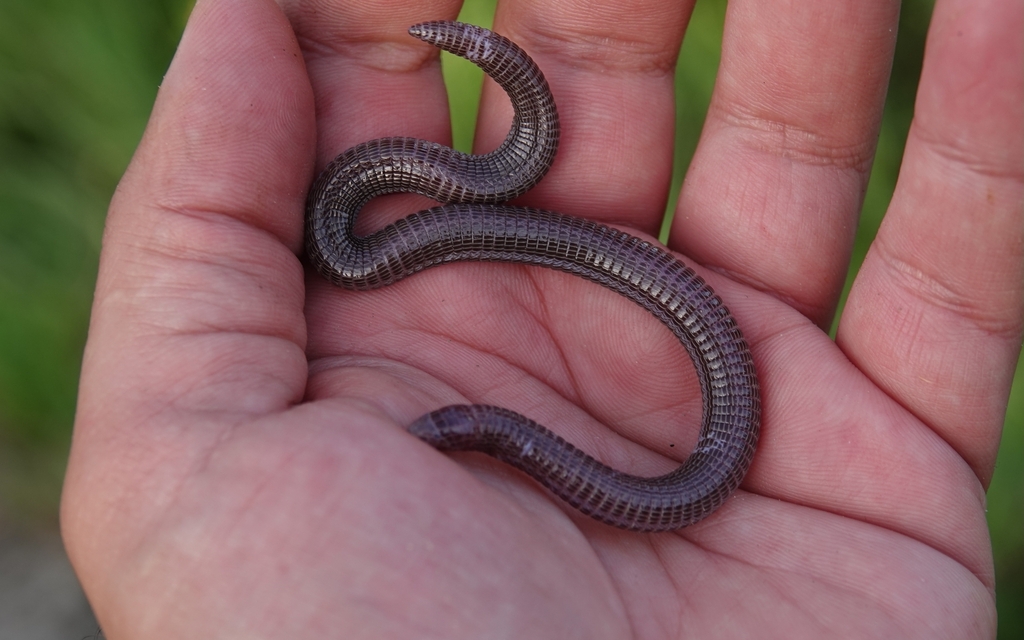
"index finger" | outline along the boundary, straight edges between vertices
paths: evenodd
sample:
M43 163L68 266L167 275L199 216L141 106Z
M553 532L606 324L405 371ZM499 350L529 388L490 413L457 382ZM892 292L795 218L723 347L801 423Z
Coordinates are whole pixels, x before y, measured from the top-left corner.
M339 2L332 0L279 0L300 42L315 96L318 126L318 166L322 166L343 150L361 142L385 136L408 136L445 143L450 141L450 124L445 89L441 76L436 49L427 46L407 33L409 26L427 20L456 18L461 3L456 0L394 3L389 6L377 3Z

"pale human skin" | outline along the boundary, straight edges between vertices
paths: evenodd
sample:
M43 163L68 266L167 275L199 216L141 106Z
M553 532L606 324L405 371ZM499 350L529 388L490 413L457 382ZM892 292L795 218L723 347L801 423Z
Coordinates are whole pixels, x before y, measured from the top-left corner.
M572 512L519 473L478 455L444 456L404 433L404 426L429 409L456 402L484 402L521 410L617 468L641 474L661 472L683 458L695 435L700 398L685 352L657 322L623 299L570 275L506 265L456 264L432 270L375 293L336 290L301 263L304 197L316 171L344 147L385 134L448 140L446 98L434 50L404 34L408 24L456 16L458 2L306 0L270 0L200 0L161 88L148 129L110 207L61 516L67 549L106 635L111 639L186 638L985 638L995 635L994 578L984 507L1022 332L1024 6L1017 0L937 0L913 126L893 203L853 289L834 344L826 334L841 289L879 125L899 10L896 1L796 0L787 4L731 0L718 81L702 139L684 187L669 246L702 272L729 305L750 342L764 389L761 447L741 490L708 520L679 532L647 535L618 531ZM562 114L563 142L553 171L523 202L655 234L669 185L673 118L673 65L689 14L688 2L503 0L494 27L522 45L546 72ZM506 134L508 102L490 85L483 100L477 145L486 151Z

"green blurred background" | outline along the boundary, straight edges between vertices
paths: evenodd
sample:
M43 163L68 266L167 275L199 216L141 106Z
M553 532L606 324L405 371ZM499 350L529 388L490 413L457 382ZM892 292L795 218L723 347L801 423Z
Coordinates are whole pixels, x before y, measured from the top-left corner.
M27 531L53 530L73 419L78 375L107 204L143 130L159 84L173 54L193 0L1 0L0 5L0 528ZM1019 362L995 478L989 493L989 515L997 572L1001 638L1024 638L1024 388ZM865 202L850 274L851 281L872 239L893 192L913 106L932 0L906 0L903 4L896 55L877 154ZM725 0L699 0L684 43L677 72L677 119L675 177L669 210L696 145L714 83L725 11ZM474 66L446 55L443 64L451 95L455 146L470 149L481 75ZM490 25L495 0L468 0L461 16L465 21Z

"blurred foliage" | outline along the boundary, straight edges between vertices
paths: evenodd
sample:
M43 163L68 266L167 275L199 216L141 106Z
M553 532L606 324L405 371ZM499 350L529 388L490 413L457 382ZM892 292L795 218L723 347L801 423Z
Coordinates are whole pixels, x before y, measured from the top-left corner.
M146 123L159 81L177 44L188 9L180 0L135 2L128 0L5 0L0 6L0 516L53 520L74 412L78 374L86 331L106 206Z
M163 74L171 58L192 5L192 0L6 0L0 6L0 518L54 522L73 416L77 383L106 207L140 137ZM989 494L989 512L999 585L1000 638L1024 637L1024 535L1020 517L1024 496L1024 361L1019 363L995 479ZM904 1L896 54L877 154L865 200L849 281L853 279L892 195L911 118L932 0ZM677 122L674 178L668 211L673 209L682 177L694 152L714 84L726 7L725 0L699 0L682 48L677 71ZM468 62L445 55L442 62L450 90L455 145L464 150L471 148L481 73ZM469 0L460 17L475 24L490 25L495 0Z
M999 639L1024 638L1024 514L1024 423L1024 353L1019 359L1004 426L1003 438L997 460L996 471L988 493L988 516L995 562L997 589L997 606L999 614Z

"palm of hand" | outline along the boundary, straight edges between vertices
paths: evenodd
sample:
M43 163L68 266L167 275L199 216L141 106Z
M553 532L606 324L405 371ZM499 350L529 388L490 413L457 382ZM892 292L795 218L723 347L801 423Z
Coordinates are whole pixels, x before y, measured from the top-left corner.
M207 629L296 637L327 631L351 637L598 637L815 636L836 628L855 636L967 636L992 623L991 572L983 510L983 487L993 448L972 449L929 421L925 394L903 386L866 355L872 339L884 347L921 345L882 336L870 315L888 313L864 302L879 290L868 265L859 306L852 302L842 350L820 331L840 280L826 276L801 297L792 281L752 287L767 276L742 261L768 238L754 233L734 261L691 246L679 245L748 284L701 271L730 307L752 347L763 385L764 429L758 456L743 488L713 518L677 533L645 536L614 530L566 510L522 476L485 458L442 456L405 434L402 427L430 408L467 399L522 410L619 469L652 476L686 456L701 402L684 353L664 328L622 299L568 275L501 265L459 264L433 270L386 289L357 295L338 291L297 263L303 190L310 180L314 125L306 70L318 96L323 147L335 150L371 137L342 116L362 103L331 100L335 59L309 45L304 69L287 26L271 5L226 17L231 2L200 4L153 119L203 115L191 75L208 59L220 59L236 80L217 95L237 108L238 120L208 136L238 139L228 157L273 158L257 168L216 159L190 164L197 147L184 144L157 160L159 127L151 128L111 210L111 229L146 229L126 212L158 213L154 243L114 243L105 250L64 515L70 550L110 638ZM557 167L530 203L609 219L629 210L628 222L643 233L665 190L653 189L634 205L614 187L583 203L557 200L579 177ZM123 385L159 390L147 401L110 408L101 378L116 365ZM94 496L119 496L120 512L98 527L83 516L98 508ZM231 46L200 37L220 30L264 34ZM142 326L118 333L103 317L127 312ZM694 164L690 204L699 208L705 173ZM90 456L120 460L107 475L90 472ZM134 264L144 287L118 281L123 266ZM100 351L104 340L121 345L106 352L137 354L129 365ZM146 424L148 429L103 432L113 415L123 424ZM167 189L143 176L171 176L188 189ZM296 2L288 14L302 37L304 12ZM180 302L171 314L163 304L134 307L139 299ZM433 76L414 81L434 92L441 90ZM245 171L263 171L255 190ZM436 117L410 123L429 130ZM345 87L361 87L356 70Z

